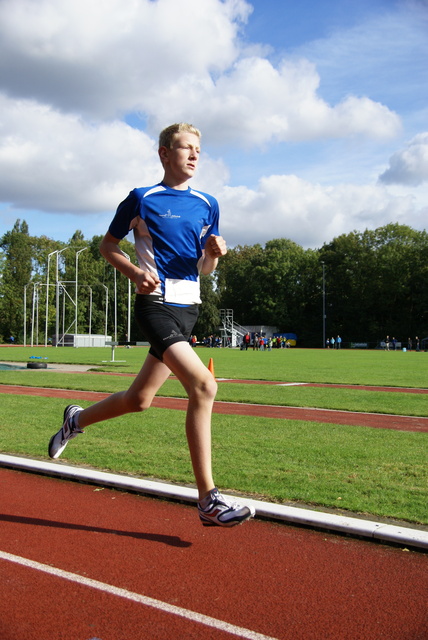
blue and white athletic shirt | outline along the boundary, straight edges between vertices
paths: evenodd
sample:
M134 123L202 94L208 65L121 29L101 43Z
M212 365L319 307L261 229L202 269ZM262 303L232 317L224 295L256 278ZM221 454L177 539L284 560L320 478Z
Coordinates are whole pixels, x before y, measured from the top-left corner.
M199 275L202 264L202 252L207 238L212 234L218 235L219 211L217 200L209 195L192 189L182 190L171 189L161 183L152 187L134 189L118 207L114 218L109 228L109 232L120 241L133 229L137 257L140 268L156 275L160 280L160 284L153 294L162 296L166 303L187 305L200 303Z

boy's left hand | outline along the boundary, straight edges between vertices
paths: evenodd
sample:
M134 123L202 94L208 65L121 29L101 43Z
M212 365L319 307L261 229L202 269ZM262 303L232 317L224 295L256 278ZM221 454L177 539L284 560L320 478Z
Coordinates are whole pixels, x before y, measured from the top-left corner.
M220 256L224 256L227 252L226 243L223 237L212 234L208 238L205 245L205 254L209 257L213 259L219 258Z

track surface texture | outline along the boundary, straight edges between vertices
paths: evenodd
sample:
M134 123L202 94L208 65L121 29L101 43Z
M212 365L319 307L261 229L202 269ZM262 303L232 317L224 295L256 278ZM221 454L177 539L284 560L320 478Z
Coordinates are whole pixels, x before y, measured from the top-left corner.
M194 507L0 468L0 488L2 499L0 538L0 572L2 588L0 603L0 636L2 640L218 640L234 638L293 640L425 640L428 636L427 600L428 586L428 555L343 537L256 520L230 530L201 527Z

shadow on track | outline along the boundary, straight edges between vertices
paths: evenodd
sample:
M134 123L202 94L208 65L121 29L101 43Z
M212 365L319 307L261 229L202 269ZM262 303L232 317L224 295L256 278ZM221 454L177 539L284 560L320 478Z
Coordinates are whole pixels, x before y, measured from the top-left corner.
M0 521L13 522L21 524L41 526L63 529L67 529L85 531L131 537L160 543L175 547L187 548L193 545L191 542L185 541L176 536L138 532L131 532L86 525L62 522L28 517L0 514Z

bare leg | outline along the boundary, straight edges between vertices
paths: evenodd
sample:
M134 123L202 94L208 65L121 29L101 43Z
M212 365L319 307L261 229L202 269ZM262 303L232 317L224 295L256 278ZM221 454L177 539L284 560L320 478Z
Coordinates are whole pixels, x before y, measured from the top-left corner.
M179 342L169 347L164 354L164 362L178 378L183 385L189 397L189 401L186 419L186 432L195 478L199 493L199 500L204 497L215 487L212 475L211 444L211 413L217 389L217 384L211 373L205 366L187 342Z
M194 473L200 499L206 496L214 486L212 474L211 445L211 416L213 404L217 389L217 385L211 373L205 366L187 342L179 342L169 347L164 354L164 363L149 354L141 370L128 390L116 393L78 413L78 426L83 429L92 424L133 412L139 412L149 408L156 393L169 376L171 371L175 374L187 392L189 399L186 421L186 434Z
M153 398L158 390L170 375L170 371L168 367L149 353L139 373L128 390L116 393L87 408L80 412L78 417L79 423L79 427L84 428L92 424L129 413L142 411L150 407Z

